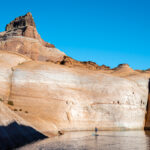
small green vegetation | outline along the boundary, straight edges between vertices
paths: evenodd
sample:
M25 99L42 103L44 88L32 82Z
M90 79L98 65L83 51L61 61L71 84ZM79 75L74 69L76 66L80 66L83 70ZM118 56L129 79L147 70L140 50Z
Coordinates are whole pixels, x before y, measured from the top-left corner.
M8 104L13 106L14 105L13 101L8 101Z

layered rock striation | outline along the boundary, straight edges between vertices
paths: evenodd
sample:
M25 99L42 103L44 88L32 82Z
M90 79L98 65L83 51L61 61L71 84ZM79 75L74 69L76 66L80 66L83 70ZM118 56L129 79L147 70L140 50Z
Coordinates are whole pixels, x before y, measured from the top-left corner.
M32 15L30 12L26 14L26 15L18 17L19 18L14 18L16 19L12 21L8 24L6 26L5 30L7 31L11 30L16 29L27 26L31 26L35 27L35 23L33 19Z
M5 105L1 102L0 103L0 139L0 149L3 150L14 149L21 146L46 138L47 137L38 131L30 124L24 120L15 113L12 111Z
M93 130L95 126L102 130L113 130L136 129L144 129L146 123L147 129L150 125L150 121L149 117L150 111L148 96L150 90L149 85L150 71L145 71L133 70L128 64L122 64L115 68L111 69L105 65L99 66L95 63L89 61L87 62L80 62L67 56L50 44L43 41L37 32L33 18L30 12L24 16L19 17L6 26L6 31L0 33L0 99L4 102L0 107L0 112L3 106L5 107L22 119L30 124L30 126L44 134L49 135L48 133L56 133L62 130L66 131L87 130ZM0 117L0 125L4 125L4 117ZM8 101L14 102L12 106L8 105ZM9 115L16 121L16 117Z
M76 68L80 68L92 70L110 70L110 67L108 66L103 65L101 66L97 65L95 62L87 61L83 61L85 62L78 61L68 56L64 56L63 60L56 63L70 67Z
M5 50L10 51L17 52L31 58L32 60L47 61L57 62L58 61L62 61L62 60L65 55L65 54L57 49L56 49L54 45L44 41L37 32L35 24L31 13L27 13L25 16L21 16L12 21L8 24L6 26L6 31L0 33L0 50Z
M143 76L142 78L137 75L134 79L130 78L123 78L111 75L104 74L96 71L91 71L79 69L75 69L69 68L65 66L61 66L53 64L40 63L34 62L28 62L15 68L15 71L13 72L12 87L10 98L15 104L18 108L22 107L27 109L30 113L28 115L27 120L32 123L43 132L50 131L67 130L65 131L80 130L92 130L96 126L101 129L106 130L138 129L143 129L145 124L145 118L148 95L147 96L148 90L148 78ZM24 113L22 116L24 119Z

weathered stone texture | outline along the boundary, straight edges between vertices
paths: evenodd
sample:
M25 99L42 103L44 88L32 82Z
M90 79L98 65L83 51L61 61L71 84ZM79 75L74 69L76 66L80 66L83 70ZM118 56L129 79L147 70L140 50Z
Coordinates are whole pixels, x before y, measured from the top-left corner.
M21 16L16 18L8 24L6 26L5 30L8 31L15 29L16 29L27 26L31 26L35 27L35 23L33 19L32 15L30 12L26 14L27 15Z
M10 99L14 101L17 107L21 107L25 108L30 112L26 119L34 124L38 128L44 132L50 131L65 130L92 130L96 125L99 129L106 130L138 129L143 129L145 124L145 118L147 101L148 97L147 96L148 90L147 86L148 82L148 78L135 77L134 80L105 74L95 71L90 71L70 68L63 66L51 64L33 62L29 62L14 68L15 70L13 74L12 85L12 89ZM24 113L22 116L24 119Z
M61 130L71 131L72 130L93 130L95 126L102 130L143 129L144 129L146 121L146 127L150 127L150 121L149 117L150 111L150 107L148 99L150 74L149 70L146 71L134 70L126 64L122 64L115 68L111 69L104 65L100 66L93 62L79 62L67 56L52 45L42 40L35 27L35 25L32 16L29 12L27 15L17 18L6 27L6 31L0 33L0 97L6 105L8 100L14 101L14 106L7 106L13 110L15 109L23 111L16 111L15 113L25 120L38 130L48 135L48 132L56 133ZM3 117L0 118L0 123L3 122Z

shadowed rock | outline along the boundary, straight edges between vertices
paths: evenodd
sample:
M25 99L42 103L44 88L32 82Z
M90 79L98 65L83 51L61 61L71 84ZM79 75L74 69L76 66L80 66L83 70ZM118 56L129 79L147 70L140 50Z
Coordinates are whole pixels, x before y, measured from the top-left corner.
M146 131L147 129L150 130L150 80L149 78L148 89L148 96L147 109L146 119L145 126Z
M23 146L32 142L46 138L47 138L46 136L37 131L31 127L23 125L21 125L16 122L13 122L8 125L6 126L0 126L0 149L3 150L13 149L18 147Z
M16 19L10 22L10 23L6 25L5 31L7 31L19 28L27 26L31 26L35 27L35 23L33 19L32 15L30 12L26 14L26 15L15 18Z
M38 140L46 138L46 136L41 133L40 132L42 131L37 131L37 129L35 129L35 127L30 124L23 119L13 111L6 106L3 102L0 102L0 150L8 150L16 148L32 142L34 142Z

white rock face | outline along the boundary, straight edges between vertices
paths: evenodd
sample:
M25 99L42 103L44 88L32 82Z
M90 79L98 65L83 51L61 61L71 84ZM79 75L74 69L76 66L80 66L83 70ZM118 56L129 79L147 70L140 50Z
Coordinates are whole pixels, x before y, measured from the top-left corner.
M49 136L61 130L67 131L92 130L97 127L101 130L113 130L136 129L144 129L144 127L150 128L150 81L150 72L146 71L134 70L126 64L122 64L112 70L106 66L99 66L92 62L79 62L67 56L62 52L54 47L55 46L42 40L35 27L31 13L27 13L27 15L18 18L8 25L5 32L0 33L0 149L11 149L33 141L45 138L44 134ZM30 18L25 21L33 24L33 26L24 26L22 22L26 16ZM16 30L15 24L13 23L20 19L20 24ZM13 106L8 105L8 101L13 101Z
M146 108L148 96L148 78L143 77L141 81L137 74L137 79L133 80L129 78L123 78L105 74L99 72L69 68L64 66L57 65L45 63L33 62L29 62L14 68L12 80L12 86L10 98L15 103L16 107L25 109L29 112L27 116L20 113L21 116L30 122L41 131L44 132L62 130L92 130L95 126L101 129L111 130L132 129L143 129L145 124L145 120Z
M142 129L144 128L147 102L148 98L148 89L149 75L136 73L130 70L129 74L125 71L118 70L111 75L97 71L93 71L85 69L75 68L71 68L66 66L43 62L33 61L21 55L9 52L3 52L0 53L0 84L1 82L0 91L0 98L5 101L10 100L14 102L14 106L10 106L12 110L17 109L16 113L43 133L56 132L59 130L93 130L95 126L102 130ZM0 121L4 121L1 118Z
M7 52L9 51L0 51L0 86L1 84L0 89L0 98L3 100L8 100L9 98L10 91L11 89L11 85L12 71L12 67L17 66L17 65L30 60L31 59L27 58L24 56L18 54Z
M10 109L8 108L6 104L9 99L10 95L11 87L13 72L13 67L25 62L30 61L30 59L18 54L17 54L4 51L2 52L0 52L0 149L4 150L7 149L12 149L40 139L42 139L46 137L39 132L29 123L22 118L18 116L15 112ZM12 106L12 108L14 111L15 107L16 106Z

